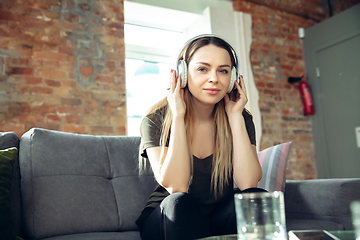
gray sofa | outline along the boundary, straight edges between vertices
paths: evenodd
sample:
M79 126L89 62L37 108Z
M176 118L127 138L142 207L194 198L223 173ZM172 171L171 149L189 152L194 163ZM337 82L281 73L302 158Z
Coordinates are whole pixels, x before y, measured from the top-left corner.
M0 133L0 149L4 149L12 146L19 147L19 157L15 165L11 189L11 199L15 233L25 238L55 240L100 239L139 240L140 236L135 221L140 213L155 185L154 179L150 170L140 177L137 170L139 137L115 136L98 136L74 134L35 128L22 135L21 142L14 133ZM314 229L339 230L352 229L349 203L355 199L360 199L360 179L330 179L324 180L286 181L285 199L287 226L287 230Z

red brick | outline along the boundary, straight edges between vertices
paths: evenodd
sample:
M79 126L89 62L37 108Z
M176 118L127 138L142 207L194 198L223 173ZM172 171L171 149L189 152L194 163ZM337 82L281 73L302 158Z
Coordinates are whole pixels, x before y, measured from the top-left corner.
M61 101L61 105L64 106L78 106L82 104L82 100L78 98L62 98Z
M62 87L64 87L75 88L77 85L78 84L74 81L68 80L62 80L61 83Z
M111 76L107 76L99 75L95 77L95 80L99 82L113 83L114 82L114 78Z
M60 87L61 85L62 84L58 81L47 79L46 78L45 82L48 86L53 87Z
M45 69L55 69L59 70L60 66L60 62L51 60L43 60L43 66L41 66Z
M9 72L7 71L8 74L15 74L28 75L32 75L33 73L33 69L31 68L24 68L18 67L14 67L12 68L11 68Z
M83 134L84 133L86 133L86 127L83 125L64 125L63 127L63 131L67 132Z
M68 75L68 79L74 80L78 77L77 76L75 73L71 72L69 72Z
M48 35L35 34L33 37L33 41L36 43L44 44L57 45L66 45L66 40L65 38L48 36Z
M49 114L45 117L47 117L47 119L49 119L53 121L61 122L62 118L55 114Z
M115 113L115 109L113 108L101 108L101 114L105 116L113 116Z
M287 110L283 109L282 112L283 115L289 115L289 110Z
M269 88L274 88L275 85L272 83L266 83L266 87Z
M103 135L110 134L114 134L116 133L113 128L114 127L108 126L94 126L90 127L91 131L91 134L99 134Z
M75 62L75 58L73 56L69 56L69 63L74 63Z
M123 8L121 7L116 6L112 5L107 5L107 12L122 13L123 13Z
M264 94L275 95L279 95L279 91L266 89L264 90Z
M36 58L45 59L59 61L67 61L67 55L63 54L48 52L34 52L33 56L34 56L35 60Z
M78 115L66 115L65 117L65 121L66 123L70 123L79 124L80 122L80 116Z
M39 84L43 83L42 82L42 78L38 78L34 77L26 76L25 79L26 84L34 85Z
M53 113L55 112L55 107L53 106L45 105L41 105L39 106L35 106L32 108L32 112L40 114Z
M257 80L256 85L258 88L262 88L265 87L265 83L263 82L258 81Z
M51 94L53 92L51 88L36 86L17 85L16 88L19 89L19 90L21 94L25 93L38 94Z
M52 22L45 21L41 19L26 16L22 16L21 19L21 23L22 21L23 26L34 27L32 26L43 27L47 27L51 26Z
M44 115L42 114L38 114L34 112L31 112L31 113L24 115L20 115L19 118L20 122L25 124L25 126L31 124L31 125L44 123Z
M107 24L107 27L121 30L122 29L124 28L124 24L119 22L111 22Z
M62 54L70 55L74 55L74 53L75 49L70 47L64 46L60 46L59 49L59 53Z
M286 70L292 71L293 70L293 66L289 65L287 65L281 64L280 67L281 69Z
M8 45L9 40L6 39L0 39L0 47L4 47ZM4 36L1 29L0 30L0 36L3 36L1 37L5 38L5 34Z
M121 38L124 38L124 30L120 29L108 29L107 31L107 35L109 36Z
M119 126L115 129L117 129L118 134L122 135L126 135L126 127L124 126Z
M25 131L24 125L22 124L5 123L1 123L0 126L0 132L10 132L21 133Z
M259 17L263 17L267 18L268 16L269 11L267 9L263 8L261 9L255 10L255 15Z
M63 72L51 69L43 69L38 71L39 76L43 78L59 80L66 78L66 74Z
M80 69L79 69L81 73L86 74L92 74L93 72L93 68L92 67L80 66Z
M2 12L4 11L0 12L0 20L14 21L19 22L21 20L21 16L19 15L7 12Z
M80 114L82 113L82 109L80 107L66 106L59 106L56 108L58 113L63 114Z
M78 15L77 15L70 13L63 13L62 15L65 20L72 23L78 23L79 19Z
M106 65L107 68L111 71L112 71L116 68L115 63L114 61L107 61L105 65Z

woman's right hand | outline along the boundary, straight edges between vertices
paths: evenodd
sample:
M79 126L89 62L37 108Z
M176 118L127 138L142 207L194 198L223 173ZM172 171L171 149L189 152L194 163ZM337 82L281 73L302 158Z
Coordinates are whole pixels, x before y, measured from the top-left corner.
M184 101L184 89L181 88L181 79L179 75L176 79L176 74L175 70L171 70L170 82L168 87L168 91L167 100L170 106L173 116L180 116L184 117L186 112L186 105Z

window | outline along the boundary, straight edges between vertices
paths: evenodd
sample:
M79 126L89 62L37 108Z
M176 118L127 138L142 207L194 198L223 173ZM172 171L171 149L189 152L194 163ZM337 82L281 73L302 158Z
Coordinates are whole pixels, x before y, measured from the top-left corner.
M170 77L170 69L175 68L175 62L180 49L187 39L187 32L190 26L194 25L193 23L199 20L202 16L197 14L147 5L134 2L124 1L124 14L125 22L124 29L126 57L125 63L126 73L127 103L127 111L128 119L127 130L129 136L140 136L140 122L142 117L151 106L162 99L167 95L167 87Z
M139 130L141 118L152 105L166 97L167 91L166 89L168 84L170 69L172 68L172 64L155 62L147 62L143 60L126 58L126 77L127 99L128 136L140 136L140 130Z
M150 107L165 97L167 93L166 89L168 84L171 69L176 67L174 62L185 38L183 32L172 31L145 26L129 24L125 24L126 61L125 59L126 75L127 103L128 136L140 136L140 122L142 117Z

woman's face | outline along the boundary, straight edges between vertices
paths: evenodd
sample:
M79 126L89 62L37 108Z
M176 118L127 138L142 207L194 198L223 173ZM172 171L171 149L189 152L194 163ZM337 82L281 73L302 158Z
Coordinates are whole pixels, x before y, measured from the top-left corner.
M231 59L229 53L224 49L211 44L200 48L194 53L188 65L188 89L192 94L194 99L204 104L217 104L225 95L229 87L231 75Z

